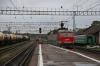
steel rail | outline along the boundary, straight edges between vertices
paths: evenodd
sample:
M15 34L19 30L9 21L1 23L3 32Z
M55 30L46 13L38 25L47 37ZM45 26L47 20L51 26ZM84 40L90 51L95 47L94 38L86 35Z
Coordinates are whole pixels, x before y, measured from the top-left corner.
M35 49L36 44L33 43L32 45L25 49L14 57L3 65L4 66L23 66L24 63L32 51L34 49Z
M85 48L75 47L77 49L89 52L97 54L100 54L100 50L89 49Z
M14 50L19 47L27 43L29 42L27 42L25 43L23 43L13 46L0 50L0 55L2 55Z

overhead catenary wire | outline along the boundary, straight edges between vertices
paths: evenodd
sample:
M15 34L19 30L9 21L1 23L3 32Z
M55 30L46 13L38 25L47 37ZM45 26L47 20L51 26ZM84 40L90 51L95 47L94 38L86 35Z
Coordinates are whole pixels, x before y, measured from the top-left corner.
M97 1L85 7L82 8L86 8L90 7L90 6L95 4L99 2L100 0Z
M92 6L93 5L90 5L90 9ZM92 0L91 0L91 4L92 4Z
M69 8L68 9L68 10L72 8L72 7L77 4L82 0L79 0L79 1L74 4L74 5ZM67 19L68 20L71 18L73 18L69 16Z
M23 6L23 9L25 7L23 1L21 0L21 2ZM29 27L31 27L30 25ZM31 18L32 18L32 17L31 16ZM24 19L25 19L25 18L24 17Z
M27 25L29 25L29 27L31 27L28 23L24 17L24 16L21 15L24 20L26 21ZM18 10L16 6L15 6L11 0L10 1L17 10ZM22 2L22 1L21 0L21 2ZM24 7L24 6L23 5L23 7Z
M74 4L71 8L75 5L81 1L82 0L80 0ZM80 5L80 6L86 3L88 0L87 0L81 4ZM73 17L69 17L67 20L71 18ZM70 9L70 8L69 7L69 9Z
M99 2L100 0L99 0L94 3L92 3L92 0L91 0L91 4L89 6L83 7L86 8ZM100 4L98 4L88 9L89 10L96 7L100 5ZM86 1L79 5L82 5L86 3L87 2L89 1L87 0ZM72 18L73 17L69 17L67 20ZM78 2L80 2L79 0ZM73 6L74 6L74 5L73 4ZM82 7L82 9L83 9L83 8Z
M16 8L17 6L17 0L16 1Z
M21 1L21 2L23 6L23 9L25 7L22 1L22 0Z
M88 9L87 10L87 11L100 5L100 4L98 4Z
M11 0L10 1L17 10L18 10L16 6L15 6ZM28 24L25 18L21 15L22 17L26 22Z
M90 0L87 0L81 4L79 5L82 5L89 1Z
M23 6L25 5L23 3L22 0L21 1Z
M72 8L72 7L77 4L82 0L79 0L79 1L74 4L74 5L69 8L68 9L68 10Z

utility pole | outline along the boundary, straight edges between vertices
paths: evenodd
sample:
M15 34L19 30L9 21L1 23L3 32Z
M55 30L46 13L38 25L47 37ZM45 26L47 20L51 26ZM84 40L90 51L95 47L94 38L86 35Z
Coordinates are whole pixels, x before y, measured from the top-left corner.
M11 27L9 25L8 29L8 33L12 33L10 31Z
M73 18L73 31L76 32L76 28L75 17L75 13L74 11Z
M7 29L8 29L8 33L10 33L11 26L6 25Z
M76 32L76 26L75 19L76 11L74 11L73 10L73 32ZM82 10L82 6L80 5L76 5L74 6L73 9L74 10L74 7L76 6L77 10L78 13L78 9L80 6Z

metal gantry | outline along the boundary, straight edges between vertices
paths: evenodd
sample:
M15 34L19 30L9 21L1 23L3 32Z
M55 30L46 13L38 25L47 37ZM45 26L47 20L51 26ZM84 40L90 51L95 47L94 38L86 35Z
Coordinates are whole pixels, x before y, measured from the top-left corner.
M7 30L9 30L9 27L11 31L15 31L14 32L19 30L25 32L23 31L30 32L34 32L32 33L37 32L38 34L39 30L38 31L39 27L41 27L43 32L47 32L54 29L61 27L59 26L61 22L0 22L0 31ZM65 24L66 24L66 23L65 22ZM55 27L55 25L56 25L56 26Z
M0 22L0 25L34 25L32 26L39 25L60 25L61 22Z
M70 11L66 10L59 8L61 9L57 9L55 8L56 9L50 8L51 9L47 8L44 9L38 8L39 9L35 8L16 8L18 9L14 8L10 8L12 7L6 8L2 8L4 7L0 8L0 15L60 15L71 16L75 15L76 16L100 16L100 11Z
M59 9L55 8L44 8L46 9L42 8L23 8L17 7L19 8L14 8L8 7L10 8L6 7L6 8L1 7L0 10L0 15L58 15L69 16L73 16L73 30L77 29L76 28L75 21L75 16L100 16L100 10L98 11L68 11L67 9L57 8Z

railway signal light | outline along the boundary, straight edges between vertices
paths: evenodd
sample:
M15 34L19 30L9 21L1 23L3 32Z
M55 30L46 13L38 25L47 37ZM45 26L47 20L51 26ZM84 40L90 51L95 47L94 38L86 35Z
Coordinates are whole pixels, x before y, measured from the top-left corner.
M39 33L41 33L41 28L39 28Z

